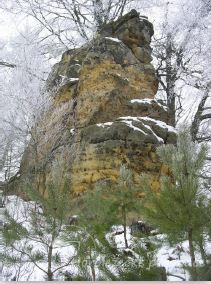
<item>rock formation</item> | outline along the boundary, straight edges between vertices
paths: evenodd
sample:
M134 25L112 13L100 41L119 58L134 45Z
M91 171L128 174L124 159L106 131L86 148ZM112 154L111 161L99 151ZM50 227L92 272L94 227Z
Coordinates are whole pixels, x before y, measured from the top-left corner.
M153 30L152 24L144 17L140 17L136 11L132 10L131 12L114 22L105 25L92 41L77 49L69 50L64 53L60 62L55 65L49 77L47 87L52 95L52 103L49 109L42 117L32 131L34 138L26 150L23 158L20 172L22 177L30 172L39 173L40 185L44 182L51 170L53 160L62 159L65 173L69 173L71 180L70 188L74 193L79 194L84 191L95 186L96 182L109 179L114 180L118 177L121 164L126 164L135 172L134 179L138 182L139 175L143 172L149 173L152 177L152 187L155 189L159 188L159 178L161 173L168 170L159 162L156 152L156 147L164 143L174 143L176 138L175 130L172 126L167 125L168 115L167 107L153 98L157 91L158 83L153 66L150 62L152 61L150 43Z

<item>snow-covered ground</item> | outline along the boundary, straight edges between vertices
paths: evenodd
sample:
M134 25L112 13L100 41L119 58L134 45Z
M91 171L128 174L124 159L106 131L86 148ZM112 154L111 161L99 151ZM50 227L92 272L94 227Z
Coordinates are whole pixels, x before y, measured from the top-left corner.
M169 281L182 281L183 278L188 281L189 276L183 267L185 265L190 265L190 257L188 249L188 242L186 241L171 247L169 245L166 241L164 235L149 236L148 239L151 242L157 243L160 247L157 251L156 258L158 265L166 268L167 273L168 273L182 277L180 278L169 275L168 278ZM46 279L46 275L41 269L47 270L47 262L39 263L40 269L33 264L28 262L23 263L18 263L11 266L0 264L0 281L18 280L19 281L43 281ZM23 223L26 228L30 227L28 210L33 206L34 202L26 202L15 196L9 196L6 203L6 207L0 209L0 220L4 221L4 212L6 208L10 215L14 217L19 222ZM75 250L74 246L65 244L62 240L58 240L55 252L58 251L64 262L70 256L75 254ZM120 250L124 248L124 238L123 234L115 235L115 241L117 246ZM75 264L71 262L70 266L61 269L62 272L69 271L73 273L77 272L77 268ZM128 245L132 244L134 237L130 234L130 230L128 227L127 232ZM31 243L38 251L38 249L42 250L42 244L31 241ZM197 262L201 263L200 255L196 255ZM19 243L22 247L26 240L22 239ZM121 226L114 228L114 231L122 230ZM1 238L0 251L4 250ZM58 280L63 280L60 276L58 272L57 277ZM207 248L211 250L211 245L209 242Z
M5 263L0 264L0 280L3 281L15 280L16 281L42 281L46 280L46 274L43 270L47 271L47 262L38 262L39 267L31 263L24 259L24 256L22 256L22 262L16 264L8 265ZM30 212L35 204L34 202L25 202L20 197L14 196L8 196L6 202L6 206L0 210L0 217L3 222L5 218L4 216L5 210L19 223L23 225L26 229L30 230ZM58 252L60 256L63 263L71 257L74 256L75 252L74 246L68 245L64 242L59 240L55 243L54 250L54 255ZM30 241L23 238L16 243L16 247L26 251L26 245L28 248L29 244L34 252L42 251L46 251L45 245L38 242L36 238L30 240ZM21 255L18 252L11 249L12 250L7 251L12 255L17 256ZM2 253L4 249L2 243L2 237L0 249ZM61 269L62 273L66 271L66 267L63 269ZM49 238L46 234L46 240ZM59 272L58 275L59 278Z
M185 264L186 265L191 266L189 251L188 250L188 242L186 241L182 242L178 244L173 247L170 247L166 240L164 235L155 235L157 236L147 237L147 241L158 245L158 249L156 253L156 259L157 265L161 267L165 267L167 274L173 274L167 276L167 281L183 281L182 278L188 281L189 277L187 271L183 268ZM124 239L123 235L116 235L116 242L119 249L124 249ZM130 233L129 227L127 231L127 236L129 245L132 244L133 238ZM200 258L197 254L197 259L198 263L202 263ZM142 242L145 243L144 237ZM178 276L178 277L171 276L173 275ZM123 228L119 228L120 231Z

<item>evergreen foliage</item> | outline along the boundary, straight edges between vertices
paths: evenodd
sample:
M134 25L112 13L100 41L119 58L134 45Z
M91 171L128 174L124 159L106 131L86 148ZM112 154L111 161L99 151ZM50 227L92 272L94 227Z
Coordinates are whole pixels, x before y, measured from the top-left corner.
M151 267L156 267L154 256L156 247L151 246L150 248L145 246L144 241L138 238L129 241L127 238L128 216L131 213L138 213L140 210L140 202L137 197L138 192L138 188L134 186L132 172L126 166L122 166L120 170L120 175L116 183L107 181L98 185L96 189L86 194L83 201L83 208L79 208L79 223L80 225L76 239L80 241L80 245L77 249L77 256L79 260L79 273L80 279L92 280L144 280L144 273L150 277ZM114 237L119 234L124 235L124 242L122 247L118 247ZM72 243L73 237L68 233L70 242ZM68 241L68 237L65 239ZM79 278L73 278L74 280Z
M141 175L141 187L145 195L141 200L138 196L140 189L133 183L133 173L125 166L121 166L119 179L115 182L105 182L98 185L96 189L85 194L80 201L78 212L72 206L69 191L70 180L62 171L64 167L61 160L53 165L52 175L47 178L44 193L27 183L27 194L32 201L27 209L30 213L28 218L24 221L18 221L6 212L7 223L3 229L3 238L6 249L0 256L1 260L8 265L30 262L46 274L46 279L51 280L55 279L57 272L61 272L67 280L114 280L128 281L166 280L165 268L157 267L155 254L158 247L151 237L136 235L128 240L129 214L135 214L142 215L146 221L158 229L161 233L166 235L170 243L177 243L188 239L191 262L191 267L186 268L190 273L193 280L202 279L202 271L206 271L209 278L208 259L204 250L205 234L209 233L208 226L211 207L204 192L202 184L199 177L207 154L207 147L203 145L199 146L192 142L188 130L179 132L177 146L170 145L158 147L157 152L164 164L169 167L171 175L161 177L161 192L153 192L150 188L150 178L146 175ZM67 259L63 260L58 249L60 240L63 240L62 245L73 246L75 250ZM197 268L195 253L197 248L200 251L205 265ZM75 223L69 224L69 218L72 210L77 214ZM116 238L121 233L124 237L124 242L122 246L117 245ZM70 264L77 268L77 273L73 274L68 271ZM47 269L43 269L40 263L48 263ZM66 266L67 272L63 272Z
M129 247L128 246L128 242L126 236L126 229L128 222L127 218L130 213L135 213L139 212L139 203L137 198L138 192L138 188L134 185L133 180L132 171L125 166L121 166L120 170L120 174L119 178L116 183L108 182L103 184L99 184L95 191L88 193L85 199L85 206L84 210L85 214L81 216L81 218L92 225L88 225L93 231L92 233L93 235L101 233L103 235L110 230L112 226L117 225L122 225L123 227L125 243L125 248Z
M8 212L6 214L6 224L3 229L3 238L6 248L5 252L1 254L1 259L5 262L10 263L15 261L21 263L31 262L44 273L45 273L48 280L53 280L54 274L62 268L68 266L71 262L74 256L71 256L64 262L61 258L58 250L54 250L63 247L57 242L61 237L67 224L69 215L71 211L70 204L70 196L68 192L69 186L69 179L66 177L64 178L61 171L63 168L62 161L57 160L54 164L52 174L46 183L45 196L32 185L27 184L27 194L33 202L30 202L30 206L25 209L29 212L27 220L16 221L15 217L10 216ZM39 265L40 262L46 262L48 266L46 270Z
M161 177L161 189L159 193L150 191L150 183L149 179L146 175L142 175L141 179L142 183L142 187L145 191L145 206L144 213L145 217L150 223L159 228L160 232L167 234L170 241L176 243L182 240L188 239L192 267L195 272L194 280L197 280L195 253L195 245L197 240L199 240L208 223L207 214L206 196L201 185L199 176L205 162L205 158L207 154L207 148L204 144L200 146L193 142L187 129L185 129L178 134L177 146L169 145L165 145L158 148L157 152L163 163L167 165L171 172L171 177L165 176Z

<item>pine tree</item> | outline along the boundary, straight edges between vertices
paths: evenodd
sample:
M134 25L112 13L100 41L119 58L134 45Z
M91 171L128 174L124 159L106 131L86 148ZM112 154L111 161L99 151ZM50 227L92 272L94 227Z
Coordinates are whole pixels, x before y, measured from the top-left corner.
M127 238L128 220L129 214L139 212L140 201L137 197L138 193L138 188L134 186L132 171L125 166L120 167L120 175L116 183L107 181L98 185L96 189L86 194L83 201L83 206L79 208L79 224L80 228L79 233L81 241L78 251L80 278L76 277L75 280L79 279L88 280L144 280L144 273L149 270L150 265L155 266L153 255L155 248L151 248L151 252L145 247L144 242L140 239L137 241L133 240L129 243ZM115 241L115 237L120 234L124 236L124 243L122 248L118 247ZM152 275L148 277L155 276L155 273L151 271ZM123 230L119 229L122 225ZM72 243L72 236L70 240Z
M92 197L89 196L86 200L87 205L86 217L89 216L93 220L98 220L96 225L103 224L104 228L104 232L110 229L112 225L122 225L123 227L124 240L125 248L128 248L129 246L127 238L127 233L126 231L128 223L128 217L130 213L135 213L139 212L138 192L138 188L134 184L132 171L128 169L124 164L120 169L120 175L116 183L100 184L95 192L92 193ZM97 200L100 202L99 208L96 208ZM103 221L99 222L101 218ZM87 215L87 213L91 215ZM95 208L95 210L92 209Z
M63 245L58 243L64 233L71 211L70 195L68 191L69 187L69 179L64 177L62 173L63 166L60 161L57 160L53 165L53 169L51 175L46 183L45 196L31 185L27 183L27 195L33 201L30 202L26 212L26 221L18 220L15 216L11 216L7 211L6 216L6 224L3 230L3 237L5 248L5 252L0 255L1 259L8 264L12 262L23 262L21 261L32 263L45 274L48 281L52 281L56 273L57 273L63 268L69 266L73 259L73 256L70 256L64 260L61 256L58 248L62 248ZM47 263L47 269L39 264L44 262Z
M145 191L145 206L144 213L145 217L150 223L159 228L160 232L167 234L169 240L176 242L183 240L188 239L193 275L194 280L197 280L197 276L195 252L195 242L201 237L204 230L207 225L206 202L206 197L202 189L199 176L204 164L207 151L206 145L198 145L192 141L188 130L183 130L178 135L177 146L170 145L162 146L157 149L157 152L162 162L168 166L171 172L171 177L163 176L161 179L161 189L159 193L150 191L150 183L149 179L146 175L142 175L141 179L142 183L142 187Z

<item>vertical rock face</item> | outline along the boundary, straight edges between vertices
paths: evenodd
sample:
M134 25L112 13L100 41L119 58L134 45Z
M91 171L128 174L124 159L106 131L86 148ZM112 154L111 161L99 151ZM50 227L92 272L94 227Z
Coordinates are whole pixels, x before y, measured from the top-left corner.
M166 124L167 120L167 107L154 99L158 84L154 69L151 63L151 51L150 44L153 28L146 18L140 17L137 11L133 10L115 22L107 24L91 42L77 49L68 51L64 53L60 62L54 66L48 81L48 88L52 93L53 102L48 112L44 114L35 130L36 136L36 158L33 157L35 154L33 141L29 146L24 155L21 167L21 175L25 175L36 167L40 167L45 177L51 170L52 163L55 159L63 157L65 171L71 175L71 190L78 194L94 186L97 182L107 179L115 180L118 176L121 164L127 164L135 173L134 179L138 181L138 176L143 172L151 173L152 179L152 185L155 189L159 188L159 181L160 173L165 170L158 160L155 152L158 145L165 143L175 143L176 136L174 128Z

